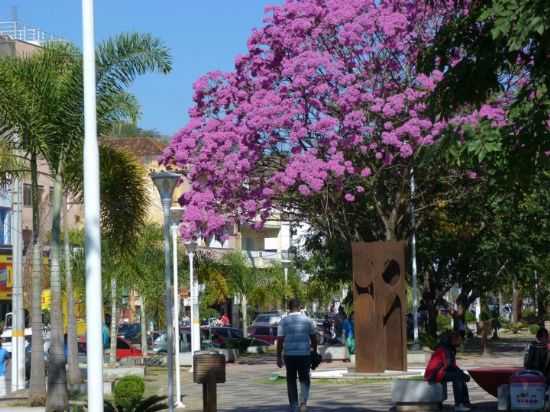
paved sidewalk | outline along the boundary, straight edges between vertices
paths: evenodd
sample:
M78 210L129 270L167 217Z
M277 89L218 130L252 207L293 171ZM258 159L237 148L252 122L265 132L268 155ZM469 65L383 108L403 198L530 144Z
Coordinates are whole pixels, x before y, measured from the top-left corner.
M249 364L227 364L227 383L218 385L218 411L223 412L283 412L288 411L285 380L271 383L269 379L278 369L274 364L275 359L268 356L255 360L250 360ZM328 380L313 380L309 406L309 412L326 412L330 411L347 412L388 412L391 408L391 379L384 382L377 380L361 380L354 382L333 383ZM466 355L459 362L464 369L483 366L517 366L521 359L516 355L503 356L485 357ZM201 396L201 386L191 382L191 374L186 371L182 373L182 391L187 408L181 411L202 411ZM496 399L484 391L472 381L469 384L471 399L478 411L496 411ZM322 364L321 369L340 369L349 367L349 363L334 362L329 364ZM452 389L449 388L449 399L446 403L446 410L451 411L453 402ZM147 379L165 380L165 373Z
M284 412L288 411L285 379L274 382L270 380L274 372L281 371L275 366L275 355L242 357L238 364L227 364L227 383L218 385L218 412ZM313 381L309 406L309 412L388 412L391 408L391 380L383 381L376 379L363 379L356 381L344 380L340 383L325 379ZM465 369L488 366L488 367L521 366L524 343L520 342L495 343L495 352L490 356L482 357L475 353L459 354L458 365ZM182 384L183 402L186 406L181 412L202 412L202 386L192 382L192 375L186 368L182 368ZM149 368L145 377L146 381L147 395L155 394L166 395L167 389L167 376L166 369L156 368ZM491 412L496 410L496 400L471 381L468 385L475 411ZM322 364L319 370L344 369L351 367L349 363L333 362ZM43 412L43 408L24 408L6 407L0 403L0 411ZM449 399L446 403L446 411L452 411L452 389L449 388ZM410 364L409 368L422 368L424 364Z

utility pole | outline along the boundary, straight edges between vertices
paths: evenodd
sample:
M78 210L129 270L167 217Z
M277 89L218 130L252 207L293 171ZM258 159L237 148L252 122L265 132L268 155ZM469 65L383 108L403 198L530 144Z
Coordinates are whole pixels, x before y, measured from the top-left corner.
M25 389L25 360L24 337L25 323L23 305L23 291L22 252L23 248L22 231L22 183L19 179L15 179L12 185L12 223L11 228L13 279L12 302L13 321L12 328L12 349L11 390L16 391Z

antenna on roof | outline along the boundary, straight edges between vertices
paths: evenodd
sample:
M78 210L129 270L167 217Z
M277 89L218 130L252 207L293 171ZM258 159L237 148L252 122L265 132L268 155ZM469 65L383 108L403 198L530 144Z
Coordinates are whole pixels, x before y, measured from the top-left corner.
M15 22L19 21L18 20L18 7L14 5L11 8L11 20Z

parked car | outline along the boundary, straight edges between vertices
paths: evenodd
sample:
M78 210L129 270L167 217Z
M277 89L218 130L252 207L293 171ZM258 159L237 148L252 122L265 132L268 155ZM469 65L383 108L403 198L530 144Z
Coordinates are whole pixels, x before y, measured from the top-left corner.
M200 328L201 334L201 349L208 349L209 347L220 348L247 346L257 346L268 345L271 343L252 337L244 338L241 330L236 328L228 327L213 327L203 326ZM191 331L190 327L180 328L180 352L187 352L191 350ZM167 348L166 335L163 334L156 338L153 344L153 351L157 353L166 352ZM247 342L242 342L245 338Z
M272 345L275 341L277 336L277 332L278 326L273 326L254 325L249 328L249 336L257 340L262 342L266 342L268 345Z
M274 325L278 325L282 318L282 314L279 312L267 312L263 313L259 313L255 318L251 326L255 326L257 325L261 326Z
M125 358L129 358L142 357L142 352L140 349L133 347L129 341L121 337L117 337L116 354L116 360L118 361ZM85 337L81 337L78 345L78 349L80 353L86 353L86 344Z
M281 313L277 312L269 312L265 313L261 313L257 315L249 329L249 336L254 338L260 341L266 342L271 345L275 342L277 335L277 331L278 325L282 318Z
M124 324L119 327L118 332L118 336L119 336L133 343L139 343L141 336L141 325L138 323L134 323L132 324Z

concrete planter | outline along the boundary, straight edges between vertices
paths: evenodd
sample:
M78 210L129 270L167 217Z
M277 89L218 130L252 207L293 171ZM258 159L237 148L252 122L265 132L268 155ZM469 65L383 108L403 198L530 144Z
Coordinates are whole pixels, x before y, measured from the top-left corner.
M319 346L318 350L322 357L324 362L328 362L338 360L349 360L348 352L346 346Z
M225 357L226 363L235 363L239 356L239 351L236 349L216 349L216 352L223 354Z
M254 354L260 354L265 353L265 346L249 346L246 351L247 353Z

